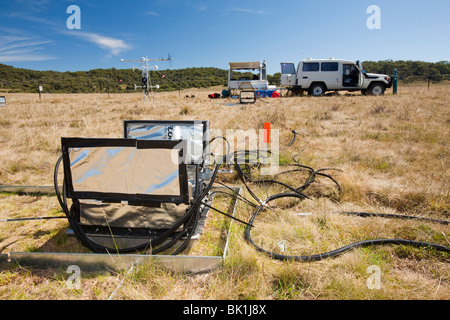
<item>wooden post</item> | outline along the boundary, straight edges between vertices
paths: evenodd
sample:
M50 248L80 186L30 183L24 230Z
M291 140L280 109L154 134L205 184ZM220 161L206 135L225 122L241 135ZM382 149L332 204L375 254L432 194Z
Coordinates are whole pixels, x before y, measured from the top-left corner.
M110 76L108 75L107 87L108 99L110 98Z

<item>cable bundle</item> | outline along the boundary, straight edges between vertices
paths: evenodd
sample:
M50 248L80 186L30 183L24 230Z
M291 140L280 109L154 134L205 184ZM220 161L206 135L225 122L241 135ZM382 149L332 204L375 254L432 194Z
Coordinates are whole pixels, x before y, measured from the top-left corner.
M258 153L258 151L246 151L238 151L234 153L235 158L235 167L241 180L250 194L259 204L255 204L247 199L238 198L256 209L249 220L246 224L244 235L245 239L259 251L262 252L275 259L284 260L307 261L316 261L336 256L354 248L359 247L377 245L385 245L389 244L433 248L438 251L450 253L450 248L442 245L427 242L402 239L377 239L358 241L332 251L311 255L285 255L276 253L265 249L257 245L253 240L251 236L251 231L255 226L255 222L258 216L261 212L270 207L270 203L276 199L285 198L294 198L299 200L310 199L310 197L304 193L319 176L328 178L335 184L340 193L342 190L338 182L330 175L324 172L328 170L336 170L338 169L328 168L316 170L310 167L298 164L294 158L295 163L289 165L297 168L276 174L279 175L300 171L309 171L309 174L304 182L299 186L292 186L274 179L252 179L251 168L246 162L247 156ZM272 183L281 185L290 191L272 195L262 200L252 191L247 182L258 183ZM412 216L378 213L356 212L342 212L342 214L355 215L362 217L378 217L416 220L415 219L448 225L450 221L439 220ZM258 163L255 167L259 167Z

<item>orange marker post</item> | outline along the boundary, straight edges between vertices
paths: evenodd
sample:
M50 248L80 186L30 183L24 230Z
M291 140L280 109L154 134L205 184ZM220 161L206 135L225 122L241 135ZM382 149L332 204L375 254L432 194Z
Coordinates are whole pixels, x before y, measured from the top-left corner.
M270 122L265 122L264 127L264 143L269 143L270 141L270 124L271 126Z

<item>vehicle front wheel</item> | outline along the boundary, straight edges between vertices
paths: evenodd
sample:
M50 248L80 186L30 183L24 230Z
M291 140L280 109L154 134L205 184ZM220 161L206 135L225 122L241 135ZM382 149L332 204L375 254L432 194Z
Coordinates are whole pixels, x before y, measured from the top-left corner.
M324 95L324 94L326 90L325 86L321 84L314 84L310 87L309 94L312 96L316 96L316 97Z
M385 91L385 86L383 84L377 83L372 85L371 85L369 89L368 90L368 94L376 96L383 95Z

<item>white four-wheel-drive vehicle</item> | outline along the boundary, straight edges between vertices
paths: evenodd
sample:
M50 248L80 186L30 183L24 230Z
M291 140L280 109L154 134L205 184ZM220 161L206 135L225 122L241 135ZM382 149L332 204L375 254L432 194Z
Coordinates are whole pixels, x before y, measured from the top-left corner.
M359 61L353 62L353 61L329 58L329 59L309 59L300 61L296 71L294 63L281 63L281 85L288 88L295 94L301 93L305 91L314 96L321 96L327 91L336 91L340 90L353 91L360 91L364 94L379 95L384 94L386 88L390 88L392 84L391 78L387 75L380 74L366 73Z

